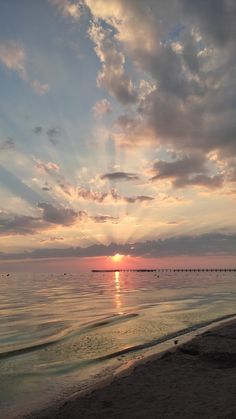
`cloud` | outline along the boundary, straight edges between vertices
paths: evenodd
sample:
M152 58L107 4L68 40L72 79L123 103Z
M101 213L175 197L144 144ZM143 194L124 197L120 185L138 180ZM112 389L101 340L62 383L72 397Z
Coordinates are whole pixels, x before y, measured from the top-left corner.
M193 1L181 0L180 3L186 16L191 19L192 22L199 26L206 35L210 37L210 40L220 47L224 47L228 44L234 42L236 34L235 24L236 10L235 1L219 0L210 0L203 2L199 2L197 3Z
M44 95L49 89L49 84L44 84L37 80L32 80L28 74L27 65L27 58L25 49L23 45L17 41L12 40L8 40L0 43L0 62L8 69L17 73L21 79L28 83L32 88L35 93L39 95Z
M109 195L114 202L117 202L134 203L138 202L142 203L149 202L155 199L154 197L142 195L134 196L123 196L118 193L116 189L112 188Z
M42 211L41 215L36 217L30 216L10 214L4 212L0 212L0 234L5 236L6 235L20 235L35 234L41 231L45 231L53 225L69 226L82 219L88 215L82 211L77 212L69 208L57 207L51 204L47 203L40 203L36 206Z
M93 191L89 189L82 187L78 187L77 191L78 197L82 198L86 200L93 201L101 203L107 198L109 194L105 192L103 193L99 191Z
M121 144L134 147L147 143L178 150L210 152L216 151L226 159L236 154L236 102L234 93L236 88L235 65L236 50L235 43L236 32L235 25L236 11L235 2L230 0L208 0L204 1L173 0L172 2L148 0L144 2L135 2L131 0L114 0L108 4L106 0L85 0L96 23L90 36L96 44L97 54L104 66L101 77L103 84L121 103L125 103L114 90L113 86L119 86L120 72L110 71L110 62L117 61L115 68L121 68L126 56L131 60L137 75L141 70L148 80L152 80L156 88L142 97L139 89L131 89L134 102L138 104L136 113L130 115L124 114L118 121L121 132L113 137ZM107 26L110 30L100 29ZM114 47L117 54L112 54ZM108 78L112 74L112 81Z
M111 204L112 202L117 203L117 202L130 203L140 202L141 203L150 202L156 198L149 196L144 195L132 196L124 196L119 194L116 189L112 188L110 191L106 192L98 191L94 191L90 189L82 187L78 187L74 192L72 192L70 183L69 185L59 182L58 184L65 193L70 196L75 193L76 193L78 197L83 199L87 201L91 201L99 203L107 203Z
M154 163L153 170L155 174L151 179L153 181L159 181L165 179L169 179L172 181L172 185L177 188L182 188L188 186L202 186L211 189L222 187L224 179L223 174L211 175L208 174L207 162L205 156L198 154L193 154L191 155L184 155L179 159L172 161L166 161L160 160Z
M48 230L50 230L56 226L69 227L78 223L84 222L107 223L105 222L118 224L119 219L118 217L114 217L110 215L90 215L85 211L76 211L71 208L67 208L60 205L54 205L40 201L35 209L39 209L41 213L37 216L22 215L4 212L0 210L0 236L19 235L33 235L39 233L44 233Z
M233 159L229 161L226 169L228 176L230 182L236 182L236 160L234 159Z
M57 208L51 204L45 203L38 203L38 208L42 209L42 219L47 222L49 223L67 226L71 225L76 222L78 218L81 219L87 213L81 212L77 212L72 209L68 208L65 208L61 207Z
M130 78L124 69L125 57L122 52L118 50L118 46L112 34L111 30L104 27L93 21L90 26L89 35L95 46L95 51L102 64L102 69L98 75L97 80L98 86L102 86L108 89L109 93L117 98L122 104L131 104L136 102L137 96L134 86Z
M49 243L51 242L64 241L64 238L62 237L56 237L52 236L44 239L41 239L40 242L43 243L49 242Z
M92 109L95 116L95 118L99 119L103 117L105 115L111 113L112 109L111 103L106 99L102 99L95 104Z
M150 143L154 145L188 152L197 151L208 152L216 151L226 159L236 154L236 102L234 92L236 87L235 68L235 40L236 32L235 28L236 8L233 0L209 0L203 1L173 0L172 2L148 0L144 2L129 0L114 0L108 4L107 0L84 0L84 4L89 8L92 18L89 35L95 46L95 51L102 64L102 68L97 80L99 85L103 86L122 104L137 104L136 112L122 115L118 120L119 132L112 135L120 144L132 147ZM141 87L135 87L125 69L125 64L127 57L137 74L145 74L147 84L151 82L156 87L143 95Z
M57 6L60 12L66 17L68 17L74 20L74 21L78 21L80 19L81 15L81 10L82 4L79 2L75 2L67 0L49 0L53 5Z
M69 226L73 224L78 221L89 220L89 219L97 223L103 223L112 221L113 222L117 222L119 218L108 215L100 215L90 216L84 211L75 211L70 208L56 207L50 204L44 203L39 203L38 208L43 209L42 220L49 223L61 225L65 226Z
M50 88L48 84L44 83L44 84L38 81L39 80L34 80L32 81L31 82L31 86L34 92L40 96L41 96L48 92Z
M33 128L33 132L36 134L41 134L43 131L43 127L41 126L36 126Z
M24 47L18 42L17 41L9 40L10 41L1 42L0 45L0 61L10 70L16 71L20 77L24 80L28 79L27 78L26 63L26 55Z
M50 142L54 145L56 145L58 142L58 138L61 134L61 130L57 127L53 127L47 130L47 135Z
M186 236L172 237L165 239L159 239L150 241L121 245L112 243L107 246L100 244L90 246L86 248L77 247L57 248L43 248L30 251L15 253L0 253L0 260L23 259L59 258L74 257L87 257L110 256L117 253L134 256L140 256L146 258L156 258L182 256L222 256L236 256L236 234L209 233L196 236Z
M114 224L117 224L119 219L118 217L115 217L107 215L97 215L99 216L94 216L90 218L96 223L100 223L111 222Z
M175 179L172 185L179 188L192 185L195 186L200 186L205 187L209 189L213 189L222 187L224 182L224 176L222 175L208 176L209 175L199 174L201 175L197 175L190 178L183 178Z
M6 213L0 212L0 235L4 236L9 235L21 235L34 234L38 229L42 228L41 221L38 217L27 216L21 215L11 215Z
M7 150L11 150L15 148L15 143L13 139L12 138L8 138L4 140L0 143L0 150L2 151Z
M160 10L164 2L160 1L156 4L152 1L139 2L120 0L114 0L108 4L106 0L85 0L86 3L95 19L99 19L106 22L107 24L115 29L115 37L120 43L125 45L128 50L135 56L136 51L154 51L158 50L160 38L160 34L157 20L155 18L155 12Z
M39 160L35 160L35 167L41 171L48 174L55 173L59 172L60 168L59 167L56 163L50 162L44 162L38 159Z
M139 178L135 173L121 172L114 172L112 173L107 173L101 176L101 179L107 179L113 181L124 181L122 180L129 181L138 180Z
M153 171L157 174L150 180L156 180L161 179L172 178L185 177L194 173L205 173L206 171L205 163L205 158L199 155L184 155L181 159L169 162L170 161L164 161L160 160L154 163Z
M236 255L236 244L235 240L236 236L235 234L230 234L210 233L194 236L183 236L157 240L158 241L148 241L144 243L140 243L134 244L134 251L135 255L143 255L147 257L158 257L183 256L191 256L222 255Z
M126 197L120 198L123 200L128 203L145 202L149 202L154 200L155 198L150 196L140 195L131 197Z
M48 184L46 181L44 185L41 189L43 189L41 190L48 192L52 190L52 189Z
M47 129L46 133L49 140L53 145L56 145L58 142L58 138L61 134L61 129L58 127L52 127L48 129ZM42 132L44 131L42 126L36 126L33 128L33 132L37 135L44 133Z

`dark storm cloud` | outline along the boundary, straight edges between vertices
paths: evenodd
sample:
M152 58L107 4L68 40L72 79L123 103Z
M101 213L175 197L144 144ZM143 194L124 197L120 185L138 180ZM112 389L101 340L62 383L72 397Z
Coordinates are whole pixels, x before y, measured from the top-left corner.
M122 180L129 181L138 180L139 178L135 173L121 172L114 172L112 173L107 173L101 176L101 179L106 179L114 181L120 181L118 180L124 181Z
M8 138L6 139L1 142L0 143L0 151L9 150L14 149L15 147L15 143L13 139L12 138Z
M108 246L102 245L95 245L85 248L77 247L46 249L38 249L31 251L19 253L0 253L0 260L23 259L58 258L67 257L87 257L110 256L118 253L135 256L141 256L147 258L176 257L174 256L218 256L236 256L236 234L209 233L196 236L191 236L173 237L166 239L155 240L122 245L112 243Z

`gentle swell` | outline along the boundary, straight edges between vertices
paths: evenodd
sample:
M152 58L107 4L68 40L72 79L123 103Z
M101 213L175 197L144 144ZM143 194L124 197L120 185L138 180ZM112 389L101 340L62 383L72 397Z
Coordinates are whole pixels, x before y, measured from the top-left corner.
M117 315L113 317L106 318L100 322L86 324L78 330L75 331L71 328L66 328L64 331L60 332L60 336L55 337L54 339L48 340L44 342L33 345L4 352L0 353L0 359L5 359L16 356L22 355L40 350L56 344L63 341L70 339L71 337L78 336L90 330L97 328L111 325L115 323L120 323L128 320L134 317L136 317L139 315L136 313L131 313L123 315Z
M111 318L110 317L98 322L90 324L90 325L84 327L83 330L84 332L85 328L87 330L101 327L102 326L107 326L111 325L115 323L120 323L131 319L132 318L139 316L139 314L137 313L128 313L130 314L121 315L117 315Z
M71 328L63 331L60 335L60 337L58 337L53 340L22 348L17 349L0 353L0 359L4 359L29 353L40 350L53 345L77 335L77 336L87 331L92 329L110 325L128 320L133 317L137 317L139 315L136 313L131 313L125 315L108 318L98 322L86 325L79 330L80 331L73 332ZM203 322L197 324L166 335L154 340L141 344L136 345L114 352L110 354L106 355L86 361L88 363L100 362L102 361L111 359L119 356L138 351L150 348L155 346L166 341L170 340L198 329L215 323L235 317L236 314L232 314L230 315L226 315L209 321Z

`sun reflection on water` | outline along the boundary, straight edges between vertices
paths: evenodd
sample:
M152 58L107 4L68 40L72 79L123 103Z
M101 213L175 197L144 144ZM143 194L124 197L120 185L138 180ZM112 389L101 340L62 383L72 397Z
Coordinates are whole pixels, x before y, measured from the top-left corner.
M119 314L123 314L122 309L121 311L122 305L121 301L120 288L120 273L121 272L117 271L114 273L115 291L115 301L116 307L118 311Z

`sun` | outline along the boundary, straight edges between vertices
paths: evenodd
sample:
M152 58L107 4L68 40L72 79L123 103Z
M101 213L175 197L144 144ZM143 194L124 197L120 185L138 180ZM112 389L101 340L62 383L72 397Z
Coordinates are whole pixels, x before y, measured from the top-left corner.
M118 253L113 256L111 256L112 261L115 262L121 262L124 257L125 256Z

